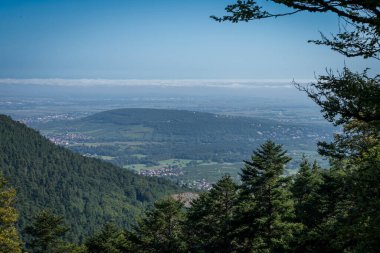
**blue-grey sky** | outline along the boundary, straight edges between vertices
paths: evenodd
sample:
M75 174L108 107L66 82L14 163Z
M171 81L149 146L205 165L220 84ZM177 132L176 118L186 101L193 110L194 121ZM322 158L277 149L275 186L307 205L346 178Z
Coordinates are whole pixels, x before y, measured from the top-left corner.
M224 7L234 0L121 0L43 0L0 0L0 78L87 78L134 79L311 79L315 74L324 74L325 68L340 69L345 65L358 71L368 67L379 73L380 65L377 60L347 59L325 47L308 44L306 40L319 38L319 31L328 33L337 31L339 22L336 16L327 14L321 15L305 13L279 19L237 24L217 23L208 17L213 14L222 15Z

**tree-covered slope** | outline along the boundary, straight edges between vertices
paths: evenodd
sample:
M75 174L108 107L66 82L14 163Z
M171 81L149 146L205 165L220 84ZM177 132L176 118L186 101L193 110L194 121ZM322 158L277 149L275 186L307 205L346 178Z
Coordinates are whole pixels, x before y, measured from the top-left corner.
M76 124L86 124L86 126L98 126L98 124L102 124L104 128L108 127L117 130L123 130L127 126L142 126L146 128L138 129L146 135L136 135L135 139L139 140L144 139L156 140L169 139L186 141L190 138L198 138L199 142L226 141L231 139L243 141L249 138L258 138L262 135L256 131L263 131L275 127L288 128L289 124L285 125L278 122L266 119L231 116L202 112L182 110L158 109L134 108L128 108L124 109L118 109L101 112L79 120ZM290 126L290 128L299 129L306 128L305 126Z
M55 145L35 131L18 122L14 121L8 116L0 115L0 170L16 189L18 198L17 207L20 213L19 228L24 227L29 221L32 215L40 209L51 208L57 213L62 215L71 228L70 238L74 240L82 239L82 236L92 232L99 226L108 221L114 221L123 226L129 226L134 220L135 215L140 213L142 207L149 205L153 201L160 197L180 190L177 186L165 180L157 178L144 178L133 173L97 159L87 158Z

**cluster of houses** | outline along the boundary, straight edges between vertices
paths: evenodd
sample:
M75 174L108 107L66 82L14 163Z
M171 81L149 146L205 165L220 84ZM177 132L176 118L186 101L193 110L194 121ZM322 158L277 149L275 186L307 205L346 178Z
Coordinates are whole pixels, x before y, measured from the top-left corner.
M203 190L210 190L212 188L212 184L205 179L204 178L202 179L189 181L183 182L180 183L187 187L192 189Z
M74 133L65 133L67 134L59 135L52 135L48 136L49 140L55 144L57 145L66 146L71 144L75 144L79 141L80 142L84 142L82 141L87 140L91 138L82 134Z
M165 168L149 169L141 169L138 174L145 176L149 176L166 177L176 177L181 176L184 174L182 169L178 167L169 167Z
M77 118L78 116L71 114L64 113L62 114L55 114L39 116L35 116L26 118L20 121L26 124L37 123L45 123L53 121L69 120L73 120Z

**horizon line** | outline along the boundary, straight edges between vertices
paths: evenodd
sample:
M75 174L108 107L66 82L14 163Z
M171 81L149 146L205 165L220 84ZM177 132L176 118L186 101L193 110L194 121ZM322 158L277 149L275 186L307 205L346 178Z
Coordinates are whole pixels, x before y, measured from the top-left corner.
M211 79L144 79L118 79L96 78L0 78L0 85L37 85L60 86L120 86L118 87L127 86L140 86L185 87L237 87L284 87L289 86L293 87L295 83L311 83L313 79L267 79Z

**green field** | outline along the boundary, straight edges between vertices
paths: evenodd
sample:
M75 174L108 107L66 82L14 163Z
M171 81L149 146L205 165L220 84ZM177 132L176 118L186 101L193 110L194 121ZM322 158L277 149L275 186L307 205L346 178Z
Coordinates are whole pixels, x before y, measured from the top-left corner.
M242 163L225 163L219 164L215 163L209 164L205 163L198 166L188 167L184 168L184 178L188 180L195 180L204 179L209 182L214 183L221 177L226 174L231 175L234 179L239 180L238 174L243 165Z
M142 169L158 169L166 167L173 167L184 168L188 167L191 162L193 162L197 163L202 161L195 161L187 159L168 159L166 160L158 161L159 164L154 166L151 166L143 164L138 164L124 165L123 168L125 168L138 171ZM139 158L144 157L146 156L138 155L136 156L141 157Z

